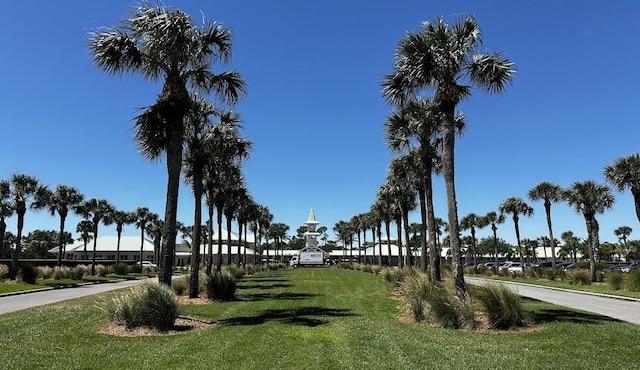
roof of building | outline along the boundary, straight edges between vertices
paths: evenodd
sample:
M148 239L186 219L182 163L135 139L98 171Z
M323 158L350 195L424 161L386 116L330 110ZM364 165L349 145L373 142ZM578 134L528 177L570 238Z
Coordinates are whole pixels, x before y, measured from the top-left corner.
M96 251L105 252L115 252L118 247L118 237L114 235L106 235L104 236L98 236L96 243ZM140 236L135 236L123 235L120 239L120 245L119 249L121 252L134 251L140 251L141 247L141 240ZM66 252L83 252L85 247L84 241L80 240L66 246ZM144 238L143 241L143 251L151 252L154 251L154 245L151 240ZM86 247L87 251L92 251L94 242L93 240L88 242ZM57 253L59 247L56 247L49 250L50 253Z

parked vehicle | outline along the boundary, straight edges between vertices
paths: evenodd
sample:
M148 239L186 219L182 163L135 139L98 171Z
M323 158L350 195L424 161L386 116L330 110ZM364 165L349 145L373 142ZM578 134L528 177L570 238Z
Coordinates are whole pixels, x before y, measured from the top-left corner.
M552 262L550 261L546 261L542 262L535 263L531 266L534 268L551 268L552 266ZM556 265L557 267L557 264Z
M139 266L141 265L143 267L155 268L158 266L150 261L142 261L142 265L140 262L137 262L138 267Z
M624 273L628 273L632 271L640 269L640 262L636 261L625 267L620 268L620 271Z
M571 270L573 270L577 268L577 263L571 263L567 265L562 268L566 271Z
M511 272L519 272L523 270L523 267L521 263L517 262L512 262L510 266L507 267L507 270Z
M322 252L301 251L298 255L294 255L288 264L292 267L309 266L320 266L324 265L324 253Z
M627 268L631 265L630 264L622 263L618 263L620 264L616 264L604 270L606 272L623 272L623 269Z
M564 269L567 265L568 266L572 264L572 262L559 262L561 263L556 263L556 268L560 269Z

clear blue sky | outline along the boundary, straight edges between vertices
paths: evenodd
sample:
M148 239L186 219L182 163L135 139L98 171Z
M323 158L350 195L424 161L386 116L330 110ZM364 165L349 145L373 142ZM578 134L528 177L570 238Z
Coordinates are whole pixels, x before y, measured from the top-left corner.
M460 218L471 211L481 215L493 210L508 196L526 197L527 191L541 181L553 181L563 186L589 179L603 182L602 168L617 158L640 150L640 130L637 117L640 56L637 28L640 17L640 3L634 0L606 1L416 1L166 1L167 5L179 7L200 20L203 14L234 30L234 53L231 65L245 76L249 93L237 108L244 120L245 134L255 144L251 159L244 166L248 187L257 202L268 205L277 221L290 225L292 232L304 222L312 205L319 222L331 229L337 221L367 211L384 179L390 156L383 139L383 123L390 111L380 95L382 75L391 71L396 45L406 31L418 29L421 22L440 16L452 21L465 14L475 15L483 31L485 48L502 52L516 64L519 71L511 88L501 96L490 96L478 91L459 108L468 116L468 131L457 143L456 174ZM19 172L35 175L52 188L61 183L78 187L87 197L105 198L124 211L144 205L163 216L166 181L165 162L146 162L137 152L131 127L138 108L153 104L161 86L134 76L112 77L97 69L88 56L87 41L90 30L119 23L135 3L129 0L85 1L6 1L0 14L0 130L0 179ZM601 240L615 241L612 229L625 224L635 229L632 238L640 238L640 229L629 193L619 194L614 209L600 216ZM583 219L565 204L554 206L555 233L572 229L577 236L586 237ZM543 206L536 202L534 218L521 220L522 237L533 238L547 234ZM25 231L58 228L58 218L41 211L26 214ZM179 220L192 224L193 199L189 188L181 186ZM446 203L442 178L435 178L436 215L446 219ZM499 237L515 242L512 222L500 226ZM73 231L79 219L72 215L66 224ZM115 234L114 228L101 226L101 234ZM15 232L15 217L8 220L9 231ZM138 234L138 230L129 225L124 234ZM489 229L478 232L479 237L488 236Z

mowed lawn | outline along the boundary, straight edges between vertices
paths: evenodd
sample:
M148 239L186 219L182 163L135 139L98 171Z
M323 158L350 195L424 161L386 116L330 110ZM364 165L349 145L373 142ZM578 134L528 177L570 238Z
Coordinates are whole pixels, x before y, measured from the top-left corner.
M151 337L114 337L98 333L107 319L97 305L112 293L64 302L0 316L0 368L78 368L107 369L141 368L284 369L441 369L539 369L571 368L600 369L640 368L637 352L640 326L529 300L525 301L528 318L541 326L535 331L498 333L443 329L402 322L399 318L401 302L392 298L392 287L379 277L358 271L329 268L310 268L265 273L239 280L239 300L234 302L183 306L182 314L219 322L217 327L203 331Z

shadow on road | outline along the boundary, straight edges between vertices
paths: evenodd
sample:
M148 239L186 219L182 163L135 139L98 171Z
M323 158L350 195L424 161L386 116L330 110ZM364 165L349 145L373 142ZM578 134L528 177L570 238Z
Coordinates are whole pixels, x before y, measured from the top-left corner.
M589 323L594 324L608 322L622 322L619 320L605 316L603 316L582 312L578 312L567 309L563 309L544 309L531 314L531 318L535 323L540 324L559 322L580 323L586 324Z
M219 321L220 325L233 326L260 325L270 321L274 321L279 323L293 325L299 325L311 327L315 327L327 324L329 321L325 318L332 317L341 317L358 316L347 309L336 309L320 307L303 307L294 309L275 309L265 310L257 316L231 318Z

